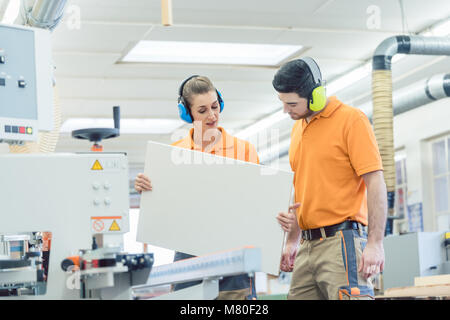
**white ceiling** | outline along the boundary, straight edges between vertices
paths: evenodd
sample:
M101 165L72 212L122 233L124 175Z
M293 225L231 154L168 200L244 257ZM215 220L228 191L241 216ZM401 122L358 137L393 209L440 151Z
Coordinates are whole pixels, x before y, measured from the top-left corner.
M121 105L121 118L178 118L176 102L179 83L191 74L199 74L208 76L225 97L225 110L221 117L221 125L227 129L236 131L277 110L282 107L270 82L278 68L199 65L162 64L126 64L117 62L136 41L143 40L161 40L285 44L297 44L307 47L302 54L314 57L321 67L323 76L328 82L369 60L378 44L387 37L404 33L399 0L228 0L173 0L173 26L167 27L161 26L161 0L69 0L66 9L79 8L81 16L81 29L70 29L72 16L68 14L53 33L53 50L60 103L64 119L73 117L112 118L112 106ZM422 57L406 57L393 67L394 88L399 88L437 72L450 72L450 58ZM403 0L408 32L417 32L450 16L450 0ZM141 166L144 160L146 140L150 140L171 143L171 135L123 135L118 138L103 142L105 151L126 151L129 155L130 163L134 166ZM357 106L370 99L370 76L352 86L337 93L338 97ZM68 134L62 134L56 151L87 151L90 147L90 142L73 140ZM366 11L368 7L375 4L380 8L380 29L369 29L366 25L369 15ZM291 122L283 124L285 132L289 131Z

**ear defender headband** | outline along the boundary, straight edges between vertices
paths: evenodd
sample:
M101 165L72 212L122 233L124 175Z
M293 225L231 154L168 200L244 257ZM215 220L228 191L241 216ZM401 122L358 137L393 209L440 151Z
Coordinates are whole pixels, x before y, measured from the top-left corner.
M180 86L179 91L178 103L179 115L181 119L188 123L193 123L193 119L187 102L184 98L183 95L183 90L186 83L193 78L198 77L200 76L198 75L193 75L183 81ZM215 89L218 97L218 101L220 106L220 112L222 112L224 107L224 102L221 93L216 89Z
M325 89L322 85L322 78L320 70L316 62L312 58L308 57L303 57L305 58L300 59L305 62L313 78L315 84L308 98L309 99L308 108L315 112L322 110L326 105L327 98Z

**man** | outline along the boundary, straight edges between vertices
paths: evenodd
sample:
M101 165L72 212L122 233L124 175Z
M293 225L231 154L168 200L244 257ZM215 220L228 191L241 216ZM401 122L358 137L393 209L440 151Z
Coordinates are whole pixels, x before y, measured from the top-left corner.
M274 76L273 85L284 105L284 109L296 122L293 127L289 155L291 167L294 172L295 205L290 208L289 213L280 213L277 218L284 230L288 233L280 267L285 272L293 271L288 299L373 299L374 295L371 277L382 271L384 266L384 254L383 241L387 211L387 200L381 159L373 131L367 117L359 110L344 104L335 97L327 97L323 86L319 67L311 57L287 62ZM365 230L368 224L368 236Z

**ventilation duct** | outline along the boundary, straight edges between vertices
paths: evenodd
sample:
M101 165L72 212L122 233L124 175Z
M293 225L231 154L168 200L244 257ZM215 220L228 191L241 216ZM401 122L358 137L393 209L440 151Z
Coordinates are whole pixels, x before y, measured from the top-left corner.
M61 20L63 16L64 10L67 0L37 0L31 8L26 8L26 18L27 24L34 27L48 29L53 30L58 24Z
M418 82L398 92L398 94L394 94L393 98L394 108L394 116L411 110L423 105L439 100L443 98L450 97L450 74L439 74L427 79L427 80Z
M401 89L393 93L393 112L394 116L398 115L424 105L443 98L450 97L450 74L438 74L426 79L424 79ZM368 102L359 107L365 113L372 122L373 109L372 111L372 102Z
M395 191L395 183L396 179L395 174L394 146L393 135L393 114L392 83L391 61L393 56L398 53L407 54L434 55L450 55L450 38L438 37L408 36L401 35L385 39L376 49L373 57L372 64L373 68L372 75L373 122L375 135L379 146L383 163L385 180L388 194L388 207L389 211L388 218L389 220L386 229L386 234L392 234L392 219L394 215Z

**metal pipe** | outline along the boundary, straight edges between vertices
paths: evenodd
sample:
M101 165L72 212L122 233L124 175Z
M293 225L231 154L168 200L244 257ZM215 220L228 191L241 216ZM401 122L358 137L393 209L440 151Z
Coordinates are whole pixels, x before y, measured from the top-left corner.
M37 0L34 4L32 8L31 12L28 13L28 22L30 26L48 29L53 30L58 24L61 20L63 16L65 6L68 0Z
M394 116L401 114L432 102L446 97L450 97L450 74L438 74L426 79L421 80L393 93L393 112ZM371 102L368 102L359 107L363 111L364 111L370 120L371 122L373 114Z
M450 74L438 74L409 86L395 94L393 98L394 108L394 116L411 110L421 106L443 98L450 97Z
M391 65L392 57L398 53L409 54L432 55L450 55L450 38L442 37L434 37L412 36L399 35L385 39L376 49L372 61L373 68L372 77L373 119L374 130L380 150L383 162L384 172L388 195L389 222L386 229L386 234L392 234L392 218L394 218L395 190L395 163L394 156L393 123L392 78Z

